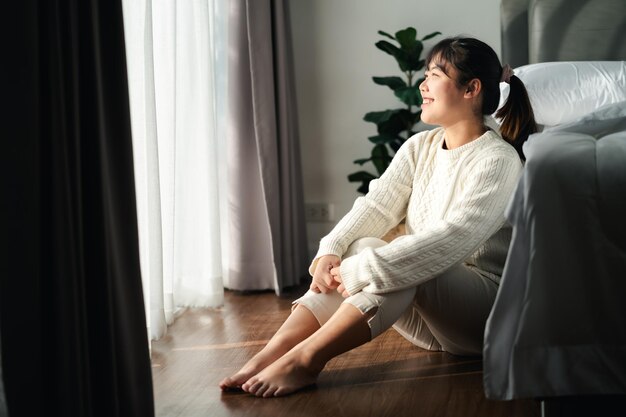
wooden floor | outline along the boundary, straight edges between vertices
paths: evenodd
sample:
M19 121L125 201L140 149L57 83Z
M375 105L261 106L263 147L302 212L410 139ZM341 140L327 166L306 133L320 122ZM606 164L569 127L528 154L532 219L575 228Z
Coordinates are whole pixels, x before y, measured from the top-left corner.
M428 352L412 345L391 329L372 342L336 358L330 362L320 376L318 384L310 389L282 398L260 399L245 393L222 393L217 386L221 379L232 374L266 343L289 313L290 302L301 294L299 289L292 294L279 298L272 293L246 294L226 292L225 305L219 309L195 309L186 311L170 326L167 336L151 345L156 412L157 417L196 416L263 416L280 417L309 416L391 416L395 417L410 416L476 416L529 417L540 416L539 404L533 400L506 402L486 400L483 393L481 363L480 359L460 358L444 353Z

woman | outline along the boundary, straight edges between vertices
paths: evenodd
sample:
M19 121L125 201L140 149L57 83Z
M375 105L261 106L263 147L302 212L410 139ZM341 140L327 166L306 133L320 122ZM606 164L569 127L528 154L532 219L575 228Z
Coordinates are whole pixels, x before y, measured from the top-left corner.
M310 269L313 277L309 292L294 302L292 313L266 346L237 373L221 382L221 389L242 389L257 396L268 397L285 395L314 383L327 362L334 357L371 340L392 326L409 341L424 349L449 352L458 355L481 355L485 323L493 303L507 253L511 230L505 222L504 210L522 169L521 143L537 128L525 88L508 66L502 67L495 52L483 42L470 38L448 38L435 45L426 59L425 79L419 87L423 98L421 118L425 123L442 126L434 130L418 133L405 142L383 175L370 183L368 195L357 199L352 209L322 241ZM510 83L510 93L506 103L496 114L502 121L501 136L484 124L484 116L494 114L499 103L501 81ZM407 233L388 244L379 238L404 218Z

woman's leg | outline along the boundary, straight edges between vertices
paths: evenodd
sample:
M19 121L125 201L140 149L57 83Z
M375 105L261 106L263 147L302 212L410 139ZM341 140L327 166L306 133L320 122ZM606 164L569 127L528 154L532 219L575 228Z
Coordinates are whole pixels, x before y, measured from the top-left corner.
M320 329L242 385L242 389L258 396L268 397L285 395L315 383L318 375L329 360L338 355L367 342L371 339L370 329L367 323L369 317L363 314L355 307L349 304L342 304L337 312Z
M320 329L304 340L279 359L243 384L243 389L258 396L270 397L288 394L313 383L327 362L334 357L363 344L374 338L392 325L404 336L417 345L430 350L444 350L455 355L480 355L482 351L484 328L498 288L496 283L464 266L459 266L415 288L387 294L378 295L361 292L346 299L337 311Z
M329 360L342 353L368 342L389 328L403 313L414 299L415 287L401 291L379 295L361 292L345 299L339 308L321 328L297 345L287 353L242 385L243 389L258 396L270 397L288 394L314 383L318 375Z
M262 351L234 376L225 380L222 384L223 388L229 388L241 385L242 390L264 397L285 395L314 383L326 363L334 357L369 341L390 327L402 314L414 299L415 288L382 295L369 294L361 292L344 300L338 293L324 294L317 294L310 291L304 296L294 302L296 306L288 320ZM365 244L363 240L356 242L351 246L359 251L365 247L380 246L387 243L378 239L367 238ZM242 384L242 379L252 374L256 374ZM291 334L295 337L284 337Z
M267 345L243 366L237 373L230 377L225 378L219 385L221 389L225 390L230 389L239 389L243 383L290 350L300 342L308 337L321 327L318 321L311 311L303 307L296 307L276 333L270 340Z
M455 355L470 356L481 355L486 321L491 310L498 288L497 283L462 265L452 269L433 279L417 287L413 303L394 325L395 329L408 340L419 346L434 350L444 350ZM432 340L427 337L429 333L433 336Z
M344 299L334 291L328 294L317 294L309 290L305 295L294 302L294 307L291 314L264 348L251 359L235 374L222 380L219 385L221 389L240 389L242 384L311 335L323 325L339 308ZM378 247L386 244L386 242L375 238L364 238L356 241L349 247L344 257L348 257L356 254L367 247Z

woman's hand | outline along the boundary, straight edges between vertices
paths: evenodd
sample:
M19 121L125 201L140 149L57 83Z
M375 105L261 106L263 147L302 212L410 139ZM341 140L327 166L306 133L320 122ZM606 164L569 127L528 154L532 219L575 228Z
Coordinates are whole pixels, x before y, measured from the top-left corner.
M313 291L317 293L328 293L338 287L340 283L337 282L333 277L330 272L333 269L337 269L340 265L341 261L339 257L335 255L324 255L318 259L310 288Z
M350 295L346 290L342 280L339 267L336 267L332 269L331 268L330 273L336 283L339 284L336 289L341 295L345 298L349 297Z

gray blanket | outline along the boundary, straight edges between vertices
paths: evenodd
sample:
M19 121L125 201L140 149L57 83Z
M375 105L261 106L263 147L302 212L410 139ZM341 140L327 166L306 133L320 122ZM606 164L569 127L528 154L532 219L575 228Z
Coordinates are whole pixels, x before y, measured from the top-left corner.
M485 330L484 361L484 386L486 396L491 399L536 398L573 395L626 394L626 102L579 122L533 135L524 148L527 159L524 171L506 214L513 227L513 236L499 291Z

